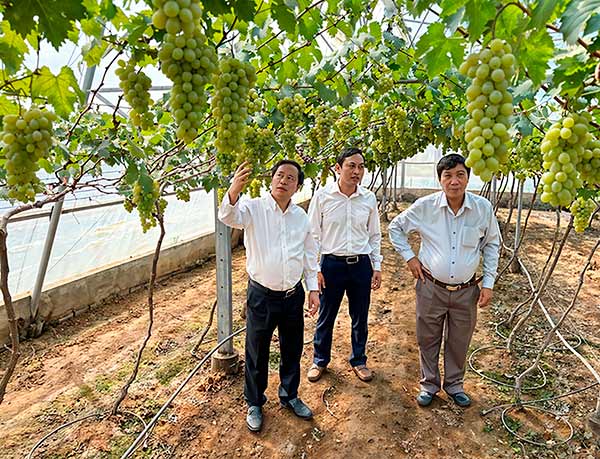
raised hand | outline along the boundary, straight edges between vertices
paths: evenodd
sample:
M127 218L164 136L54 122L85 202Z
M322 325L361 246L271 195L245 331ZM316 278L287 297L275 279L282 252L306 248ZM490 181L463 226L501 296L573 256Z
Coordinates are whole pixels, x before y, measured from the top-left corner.
M232 205L236 203L244 187L249 181L249 177L253 169L250 167L248 162L244 162L239 165L234 174L233 179L228 191L229 199Z

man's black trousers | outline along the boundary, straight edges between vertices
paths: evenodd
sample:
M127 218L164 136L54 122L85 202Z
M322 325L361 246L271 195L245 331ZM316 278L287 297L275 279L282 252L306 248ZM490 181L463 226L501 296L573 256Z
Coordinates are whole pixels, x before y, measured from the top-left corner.
M280 347L280 360L279 371L280 377L279 396L283 403L297 397L300 378L300 360L303 348L304 332L304 324L303 307L305 296L304 289L299 282L294 291L286 297L284 292L273 292L251 280L248 285L247 298L247 312L246 319L247 325L245 351L245 380L244 395L249 406L262 406L267 401L264 393L268 384L268 380L270 345L274 331L277 327Z

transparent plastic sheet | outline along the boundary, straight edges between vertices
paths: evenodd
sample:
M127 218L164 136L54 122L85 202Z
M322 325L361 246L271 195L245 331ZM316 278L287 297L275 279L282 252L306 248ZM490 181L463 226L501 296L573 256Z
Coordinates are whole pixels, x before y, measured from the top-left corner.
M77 277L152 251L158 237L158 229L154 228L143 234L137 211L128 214L121 203L111 206L89 209L61 215L45 279L44 286L61 282L73 277ZM45 216L34 219L9 223L8 249L10 266L9 283L13 296L18 296L32 290L35 281L48 228L49 218ZM186 203L178 200L173 195L166 198L169 203L166 210L166 235L163 248L167 248L197 237L214 232L214 196L203 191L190 193L190 202Z

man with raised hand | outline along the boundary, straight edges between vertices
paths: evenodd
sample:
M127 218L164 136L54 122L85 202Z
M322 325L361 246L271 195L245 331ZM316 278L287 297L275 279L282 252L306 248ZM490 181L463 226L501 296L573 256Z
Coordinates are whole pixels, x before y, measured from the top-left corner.
M444 374L443 389L460 407L467 407L472 403L463 386L467 351L476 324L477 306L486 307L491 302L498 263L500 238L498 225L491 203L484 198L466 191L470 171L461 155L451 154L441 158L437 165L437 175L443 190L417 200L406 210L393 219L389 226L389 235L393 246L407 262L408 267L416 280L416 333L420 352L421 390L416 399L419 406L429 406L435 394L442 388L438 363L445 322L446 330L444 344ZM413 231L417 231L422 239L418 257L413 252L406 237ZM483 275L481 279L475 276L483 254ZM482 279L482 288L477 287Z
M351 334L352 353L349 360L353 370L359 379L366 382L372 380L373 374L367 366L366 346L368 334L368 316L371 289L378 289L381 284L381 267L382 257L380 253L381 235L376 196L360 184L365 172L364 158L361 149L351 147L343 150L337 159L335 169L339 180L318 190L311 201L309 211L312 232L319 246L321 266L318 276L321 303L314 338L314 355L313 364L307 374L309 381L314 382L320 379L330 361L334 325L344 294L348 297L349 313L352 321Z
M246 250L248 277L245 358L245 378L244 395L249 407L246 419L248 429L255 432L261 429L263 420L262 407L266 401L264 393L268 384L268 369L270 345L274 329L278 329L281 359L279 369L280 378L279 397L282 405L290 409L300 418L311 419L314 413L298 398L298 388L300 380L300 360L303 348L304 326L303 308L305 293L301 280L303 276L309 292L309 314L314 315L319 305L317 277L317 246L311 233L307 215L303 209L291 202L292 195L302 186L304 175L298 163L283 159L273 167L270 194L256 199L240 200L239 195L249 179L251 169L247 163L241 164L235 172L232 183L222 202L219 212L219 219L228 226L244 230L244 243Z

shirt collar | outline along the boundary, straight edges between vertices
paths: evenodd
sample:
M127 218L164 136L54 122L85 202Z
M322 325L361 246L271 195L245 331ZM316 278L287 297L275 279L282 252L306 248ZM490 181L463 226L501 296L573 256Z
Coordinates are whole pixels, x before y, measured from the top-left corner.
M456 214L457 216L464 212L464 209L472 209L473 204L472 199L469 192L465 192L465 197L463 203L461 207ZM446 207L450 209L445 192L441 191L439 196L437 202L438 207L443 208L441 207Z
M273 197L270 192L269 192L265 198L267 205L271 210L276 211L278 210L284 214L291 210L292 208L295 205L291 200L288 206L284 212L282 212L279 206Z
M336 192L344 196L347 196L343 193L342 193L339 187L339 182L337 179L335 182L331 184L331 192ZM353 194L349 196L349 198L365 194L366 190L366 189L359 185L357 185L357 189Z

